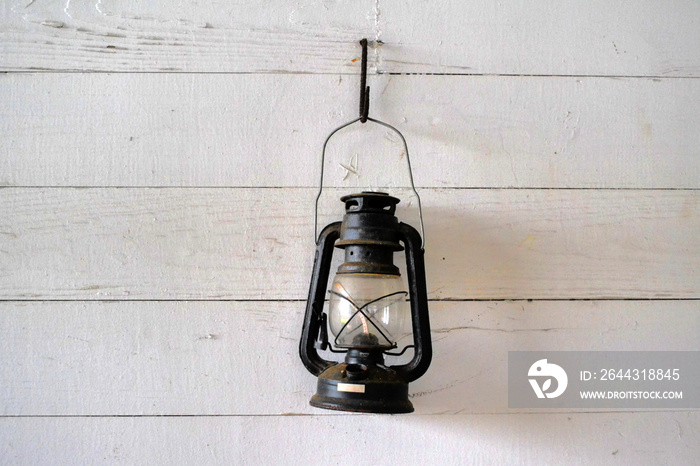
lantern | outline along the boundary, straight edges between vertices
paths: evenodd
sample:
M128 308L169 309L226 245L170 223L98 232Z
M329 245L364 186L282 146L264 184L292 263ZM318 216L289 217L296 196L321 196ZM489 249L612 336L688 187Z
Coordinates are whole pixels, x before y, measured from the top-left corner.
M363 38L360 95L360 116L332 131L325 140L322 153L320 187L316 200L315 223L316 253L300 343L300 356L306 368L318 377L317 392L309 402L314 407L359 412L390 413L406 413L414 411L408 397L408 384L422 376L430 365L432 354L425 274L423 243L424 239L422 210L419 196L415 189L407 144L402 134L391 125L369 117L369 88L366 84L367 54L367 40ZM394 131L403 143L410 184L418 205L421 233L408 224L399 222L395 214L399 199L379 191L367 191L342 197L345 213L342 222L331 223L318 234L318 202L323 189L323 176L326 146L333 134L359 121L363 123L370 121ZM328 283L334 248L344 249L345 260L338 268L329 290ZM408 284L406 285L393 261L394 252L405 250ZM409 348L413 349L412 359L408 363L390 366L385 363L385 355L400 356ZM393 352L409 320L414 344L406 345L401 352ZM323 358L318 350L346 354L344 362L338 363ZM327 294L329 303L328 312L323 309ZM334 340L329 342L329 330Z
M309 402L314 407L349 411L383 413L406 413L414 411L408 396L408 384L424 374L430 364L432 352L431 346L422 240L417 230L405 223L400 223L395 215L398 199L381 192L363 192L342 197L345 207L344 220L327 225L318 237L316 254L300 345L300 356L307 369L318 377L317 392ZM413 347L413 359L406 364L387 366L383 357L396 348L406 320L411 320L413 343L405 348ZM328 285L332 254L335 248L344 249L345 260L338 268L329 290ZM405 249L408 284L407 290L393 259L393 253ZM317 350L346 351L345 362L337 363L322 358ZM324 313L324 303L327 293L329 298L328 314ZM333 336L333 345L328 340L328 329Z

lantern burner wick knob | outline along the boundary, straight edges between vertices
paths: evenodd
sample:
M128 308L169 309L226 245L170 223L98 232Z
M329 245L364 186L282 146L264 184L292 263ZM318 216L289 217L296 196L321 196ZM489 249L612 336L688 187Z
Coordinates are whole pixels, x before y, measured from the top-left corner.
M368 370L368 366L364 364L358 364L354 363L352 364L348 364L345 368L345 374L348 379L353 380L361 380L367 377Z

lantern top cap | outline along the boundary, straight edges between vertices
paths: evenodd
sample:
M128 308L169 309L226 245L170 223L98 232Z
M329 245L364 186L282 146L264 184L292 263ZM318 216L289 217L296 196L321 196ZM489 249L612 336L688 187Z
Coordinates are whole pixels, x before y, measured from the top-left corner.
M353 213L368 212L383 213L394 215L396 207L396 205L401 201L397 198L389 195L388 193L372 191L363 191L363 192L344 196L339 199L345 203L346 213Z
M381 202L388 205L395 205L399 203L400 199L392 196L385 192L375 191L361 191L363 192L346 195L340 198L341 201L346 202L349 200L366 198L371 199L376 199Z

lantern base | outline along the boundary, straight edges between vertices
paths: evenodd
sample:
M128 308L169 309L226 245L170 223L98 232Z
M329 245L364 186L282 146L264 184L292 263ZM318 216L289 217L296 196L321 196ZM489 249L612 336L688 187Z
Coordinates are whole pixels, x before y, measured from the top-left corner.
M357 371L357 364L340 363L330 367L318 376L317 393L311 398L310 403L313 407L336 410L369 413L410 413L415 410L408 398L408 384L395 372L387 368L373 365L363 366L361 371Z

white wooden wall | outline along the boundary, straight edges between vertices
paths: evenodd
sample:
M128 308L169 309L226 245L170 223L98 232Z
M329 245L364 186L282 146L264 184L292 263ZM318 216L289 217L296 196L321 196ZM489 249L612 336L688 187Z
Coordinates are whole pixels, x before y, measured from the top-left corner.
M222 2L110 0L6 0L0 7L0 294L0 459L3 464L369 464L560 463L693 464L700 458L700 416L697 411L543 412L507 409L507 350L700 350L700 2L691 1L467 1L399 2L391 0L263 2ZM330 129L356 116L360 49L356 42L363 37L384 42L370 50L371 115L399 126L408 141L425 212L427 267L435 356L430 371L410 387L416 414L399 416L336 414L307 406L316 382L298 361L297 348L314 247L312 213L321 144ZM401 166L403 154L394 135L368 125L340 134L328 166L328 184L342 185L338 159L347 163L355 153L359 176L349 175L346 184L381 183L371 168ZM341 206L333 200L324 203L323 223ZM415 219L415 204L404 212Z

